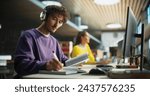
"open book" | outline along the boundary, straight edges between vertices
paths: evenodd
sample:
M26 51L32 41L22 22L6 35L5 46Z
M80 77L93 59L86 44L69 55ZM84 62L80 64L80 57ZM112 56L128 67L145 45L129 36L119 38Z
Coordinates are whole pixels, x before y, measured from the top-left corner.
M71 66L76 65L87 62L88 58L88 54L86 53L81 55L80 55L76 57L70 59L65 62L65 66Z
M76 57L70 59L65 62L65 66L62 70L56 71L50 71L44 70L40 70L39 73L46 74L52 74L65 75L79 73L85 73L86 71L80 69L73 65L76 65L87 62L88 58L88 54L86 53L87 54L83 54Z

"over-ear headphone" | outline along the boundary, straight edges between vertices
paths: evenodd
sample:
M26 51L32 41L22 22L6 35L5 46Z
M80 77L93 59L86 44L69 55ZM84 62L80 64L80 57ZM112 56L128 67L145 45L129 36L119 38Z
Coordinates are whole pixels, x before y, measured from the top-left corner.
M46 10L45 10L41 12L40 14L40 18L43 22L46 18Z

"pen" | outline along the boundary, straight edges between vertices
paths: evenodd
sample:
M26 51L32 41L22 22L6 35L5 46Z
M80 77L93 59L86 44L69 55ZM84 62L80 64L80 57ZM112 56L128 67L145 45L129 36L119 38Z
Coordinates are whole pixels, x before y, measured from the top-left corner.
M59 60L54 51L52 52L55 59L59 61ZM63 70L61 69L59 70L57 71L59 71ZM62 66L64 65L62 64L61 64Z
M59 61L59 60L54 51L52 52L55 59Z

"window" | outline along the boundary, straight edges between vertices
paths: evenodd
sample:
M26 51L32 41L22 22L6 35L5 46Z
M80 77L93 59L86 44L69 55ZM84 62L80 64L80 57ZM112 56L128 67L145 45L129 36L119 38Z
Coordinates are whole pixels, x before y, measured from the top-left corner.
M135 51L135 55L138 55L138 46L136 46Z
M141 45L139 45L138 48L138 54L142 53L141 52Z
M140 22L137 29L137 34L141 34L141 27L142 23Z
M137 55L141 53L141 45L137 45L135 51L135 55Z
M149 7L147 9L147 13L148 19L148 23L150 23L150 4Z

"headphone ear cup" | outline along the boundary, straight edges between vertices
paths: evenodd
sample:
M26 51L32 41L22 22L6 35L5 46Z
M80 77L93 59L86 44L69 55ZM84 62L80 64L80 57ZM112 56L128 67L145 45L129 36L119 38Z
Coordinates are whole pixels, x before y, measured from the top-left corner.
M40 13L40 18L43 22L45 20L46 16L46 11L45 13L44 11Z

